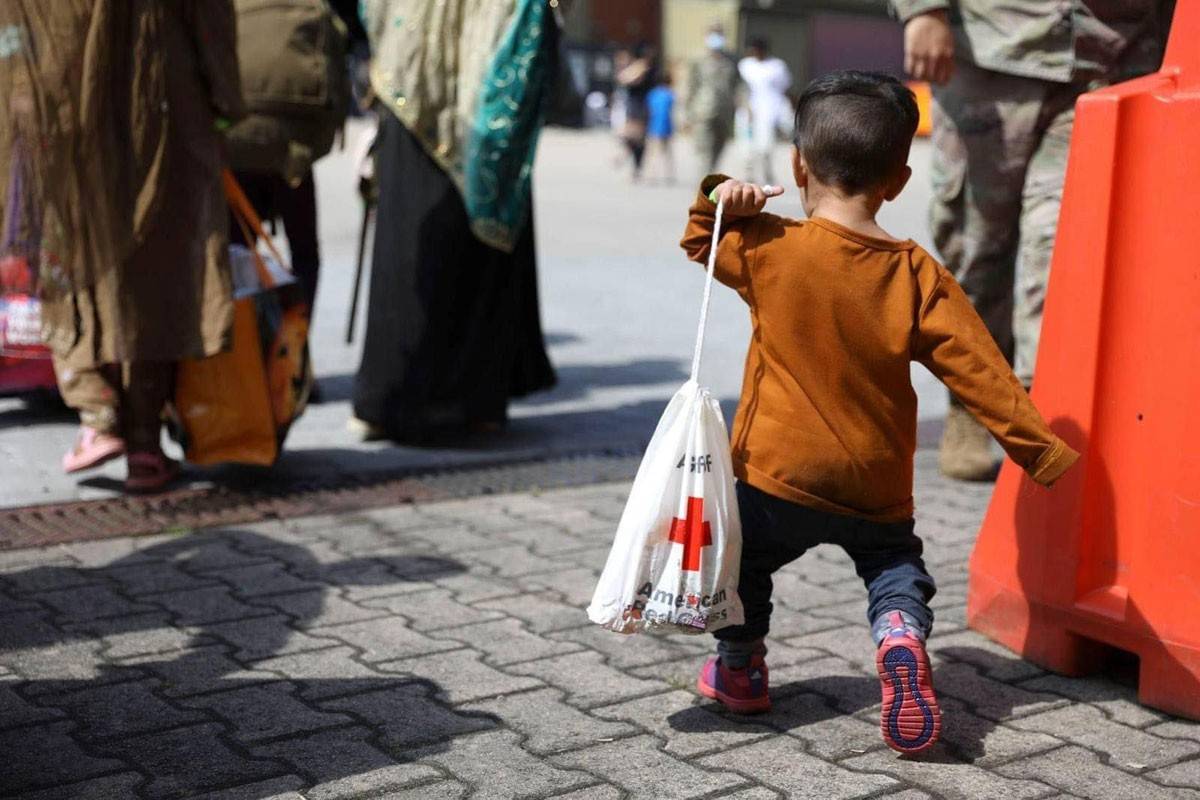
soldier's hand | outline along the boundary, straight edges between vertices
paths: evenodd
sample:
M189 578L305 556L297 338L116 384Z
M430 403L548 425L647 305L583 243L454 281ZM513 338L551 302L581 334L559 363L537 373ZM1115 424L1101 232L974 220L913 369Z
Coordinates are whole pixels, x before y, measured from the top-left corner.
M946 10L936 10L914 16L907 21L904 32L905 58L905 70L913 79L927 81L937 84L943 84L949 81L954 69L954 39Z
M752 216L762 211L768 198L780 195L784 192L784 188L777 186L759 186L730 179L720 184L716 190L716 198L724 204L723 213L728 216Z

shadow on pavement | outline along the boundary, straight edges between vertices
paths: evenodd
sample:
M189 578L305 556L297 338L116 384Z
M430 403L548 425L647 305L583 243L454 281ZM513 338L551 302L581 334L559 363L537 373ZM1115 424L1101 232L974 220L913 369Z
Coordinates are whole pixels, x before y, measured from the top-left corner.
M987 740L994 730L1020 708L1043 699L1030 691L990 676L1023 673L1028 677L1041 671L1015 670L1016 666L1029 667L1021 658L1003 656L983 648L960 646L937 648L935 643L934 652L943 659L934 668L934 681L943 709L943 727L939 745L915 759L923 762L953 764L972 764L987 755ZM769 713L749 716L734 714L715 702L702 699L695 705L668 716L670 728L681 733L739 732L755 726L791 733L802 731L805 736L820 736L820 724L842 716L854 715L880 704L880 681L869 676L833 675L788 683L771 689L773 708ZM1071 691L1073 701L1101 702L1121 698L1135 703L1136 665L1117 662L1106 671L1106 676L1116 681L1078 680L1078 691ZM881 742L877 737L857 745L868 749Z
M9 398L0 396L0 399L14 402L5 402L6 408L0 412L0 430L24 427L32 425L68 422L75 423L79 419L75 412L63 404L58 395L50 392L36 392Z
M642 359L610 364L573 364L556 367L558 382L552 389L520 398L514 401L525 407L533 407L583 398L592 390L597 389L663 384L682 383L688 378L685 361L674 359ZM356 377L355 373L319 376L321 403L352 401Z
M940 747L936 751L946 760L962 763L972 763L987 755L987 739L1002 721L1009 718L1020 708L1045 698L1098 703L1115 700L1125 700L1136 704L1136 663L1116 659L1103 665L1104 680L1082 678L1070 679L1070 698L1047 690L1012 685L1013 681L1003 681L993 676L1025 674L1026 678L1050 674L1015 656L1007 656L977 647L959 646L938 649L934 651L947 659L934 667L934 687L945 684L941 695L952 698L970 713L955 713L956 708L945 713ZM1031 696L1034 691L1047 693Z
M543 334L545 344L549 347L572 344L582 341L582 337L574 333L567 331L548 331Z
M634 402L613 408L515 416L504 431L445 436L417 446L381 442L375 448L329 447L296 447L284 450L278 462L269 469L232 465L204 468L185 466L183 480L197 482L209 481L233 489L270 491L306 489L350 481L356 484L439 471L536 462L583 455L640 455L651 437L670 398ZM82 480L81 485L100 489L117 488L114 481L102 477ZM720 401L727 418L737 403L727 398Z
M682 384L689 376L684 361L676 359L641 359L612 364L579 364L557 367L558 382L553 389L523 398L519 401L523 406L535 406L583 398L593 389L677 383Z
M728 711L718 703L707 701L671 715L667 720L673 730L689 733L742 730L750 724L765 725L780 731L788 732L852 713L879 703L879 681L862 676L834 675L826 677L795 681L771 689L773 711L759 715L739 715Z
M933 678L935 690L939 685L940 678L944 683L948 673L953 673L953 699L965 704L972 713L954 713L953 709L944 709L943 726L940 744L930 754L936 762L973 763L986 755L986 739L999 724L998 720L1008 718L1014 710L1029 701L1023 692L997 691L997 680L986 676L990 672L1001 671L1018 663L1023 663L1021 659L1004 657L980 648L970 647L949 647L936 651L951 662L943 661L934 667ZM975 712L977 700L982 700L986 708L987 717ZM963 669L961 665L971 665L970 669Z
M356 373L344 373L346 374L327 375L316 378L319 385L319 403L352 402L356 377Z
M458 469L527 463L581 455L623 455L640 453L651 437L669 399L663 398L608 408L513 417L504 431L451 434L431 438L420 446L382 441L371 447L287 446L276 463L269 468L230 464L206 467L185 464L178 488L216 485L239 491L264 492L304 491L342 483L361 484L424 473ZM121 480L101 474L77 481L80 486L119 494L124 490ZM736 404L722 400L722 406L728 413Z
M318 540L310 549L248 531L193 534L131 553L101 567L42 566L0 575L0 663L16 674L0 680L0 748L7 764L0 774L0 796L112 775L138 775L139 792L150 798L181 797L283 776L300 776L308 786L345 781L379 770L404 771L413 750L438 751L454 736L499 726L493 715L455 711L441 701L442 686L396 667L394 678L380 673L380 663L459 646L412 631L403 617L352 601L405 594L407 584L453 577L466 569L457 561L418 553L376 557L344 556Z
M917 445L918 449L926 449L939 447L944 427L944 419L939 418L935 419L921 419L918 421L917 434Z

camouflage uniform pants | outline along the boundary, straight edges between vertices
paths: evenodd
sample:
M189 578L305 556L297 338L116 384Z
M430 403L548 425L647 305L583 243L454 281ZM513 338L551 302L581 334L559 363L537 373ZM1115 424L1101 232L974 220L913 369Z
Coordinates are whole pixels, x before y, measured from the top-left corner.
M692 132L694 144L704 175L716 172L723 151L732 133L732 126L730 122L722 119L700 120L695 126Z
M953 272L1001 348L1012 361L1018 378L1030 384L1039 340L1044 299L1060 206L1076 98L1089 87L1080 83L1064 84L992 72L959 60L952 81L933 90L933 194L931 225L934 241L948 269Z

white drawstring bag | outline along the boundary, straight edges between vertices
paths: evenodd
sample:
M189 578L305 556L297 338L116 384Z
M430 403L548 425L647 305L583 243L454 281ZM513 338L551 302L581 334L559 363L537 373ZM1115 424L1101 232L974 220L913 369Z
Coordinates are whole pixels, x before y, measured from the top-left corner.
M690 379L675 393L659 422L640 465L614 539L614 543L588 609L591 621L623 634L641 631L703 633L743 623L743 610L737 591L741 550L741 533L727 429L717 400L698 382L723 206L718 203Z

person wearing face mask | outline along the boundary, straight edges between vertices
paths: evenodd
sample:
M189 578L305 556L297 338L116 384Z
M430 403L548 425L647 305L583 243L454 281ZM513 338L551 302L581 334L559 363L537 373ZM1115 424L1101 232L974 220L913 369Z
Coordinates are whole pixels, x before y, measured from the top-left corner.
M721 25L715 24L709 28L705 41L707 53L692 64L689 74L687 92L686 115L702 168L707 174L715 171L722 152L732 133L738 81L738 73L736 61L726 50L726 39Z

